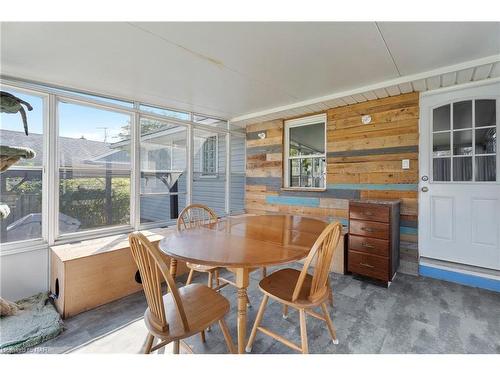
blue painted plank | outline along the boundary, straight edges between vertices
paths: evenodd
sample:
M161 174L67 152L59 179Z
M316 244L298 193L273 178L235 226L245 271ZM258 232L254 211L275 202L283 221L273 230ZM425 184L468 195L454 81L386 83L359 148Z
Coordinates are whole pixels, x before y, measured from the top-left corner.
M418 228L408 227L404 226L400 226L400 234L413 234L417 235L418 233Z
M266 196L266 202L270 204L287 205L300 206L315 207L319 207L320 202L319 198L306 197L288 196Z
M500 280L482 277L458 272L454 271L446 270L440 268L423 265L419 265L419 271L420 275L438 279L452 282L464 285L474 287L500 292Z
M418 191L418 184L328 184L328 189L332 189L355 190L387 190L408 191Z

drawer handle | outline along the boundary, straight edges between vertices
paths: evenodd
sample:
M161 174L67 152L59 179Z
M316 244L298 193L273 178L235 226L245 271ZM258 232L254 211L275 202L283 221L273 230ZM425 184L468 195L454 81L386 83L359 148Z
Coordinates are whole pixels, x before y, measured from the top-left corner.
M375 232L375 229L363 227L362 226L361 230L372 233Z
M376 247L367 243L362 243L362 246L368 248L372 248L372 249Z
M360 263L360 265L365 267L372 268L376 268L372 265L364 263Z

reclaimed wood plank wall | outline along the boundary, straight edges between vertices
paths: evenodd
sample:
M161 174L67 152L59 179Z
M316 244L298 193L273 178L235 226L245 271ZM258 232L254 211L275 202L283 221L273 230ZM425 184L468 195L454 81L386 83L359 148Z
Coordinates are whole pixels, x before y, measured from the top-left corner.
M282 191L283 159L283 120L276 120L247 126L246 194L245 203L247 213L288 213L317 217L332 221L337 220L347 225L348 200L352 198L397 198L401 200L401 266L400 271L415 274L418 269L417 223L418 213L418 135L419 97L418 93L409 93L331 109L327 111L327 190L320 192L294 191ZM360 116L370 114L373 120L367 125L362 124ZM401 159L410 159L410 168L405 170L401 168ZM267 133L264 139L259 138L258 133Z

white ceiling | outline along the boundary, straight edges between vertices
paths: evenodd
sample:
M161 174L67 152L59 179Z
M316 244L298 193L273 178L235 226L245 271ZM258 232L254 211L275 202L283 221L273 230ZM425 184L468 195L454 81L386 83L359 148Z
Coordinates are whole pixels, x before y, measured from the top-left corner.
M436 79L439 87L464 81L492 77L500 73L500 64L494 63L500 52L500 23L383 23L368 22L288 23L1 23L1 74L80 89L233 119L243 125L264 118L271 118L275 107L282 117L285 107L287 116L316 109L405 92L432 88ZM479 73L464 64L462 73L443 71L444 76L426 77L424 83L405 81L405 77L493 55ZM321 97L353 91L348 95L330 103ZM378 89L354 93L355 89L372 86ZM382 88L380 83L393 81L398 84Z

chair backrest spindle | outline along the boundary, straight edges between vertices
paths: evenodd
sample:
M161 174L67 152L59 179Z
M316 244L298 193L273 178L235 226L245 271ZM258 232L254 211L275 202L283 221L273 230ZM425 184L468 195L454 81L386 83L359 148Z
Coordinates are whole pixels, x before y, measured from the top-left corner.
M177 222L177 229L179 230L195 228L203 225L217 222L218 218L216 214L213 210L206 206L201 204L193 204L184 208L179 215Z
M324 295L328 287L327 282L333 255L340 238L342 230L342 225L337 222L328 225L323 231L315 242L306 259L302 270L297 281L292 298L293 301L296 301L301 291L309 267L314 259L316 259L309 296L309 300L314 301Z
M165 262L160 251L141 233L137 232L129 234L130 248L134 259L138 267L143 287L146 297L152 321L150 323L160 330L165 332L168 331L168 324L164 306L161 285L162 281L165 280L171 292L178 313L181 318L185 330L189 332L189 326L178 290Z

